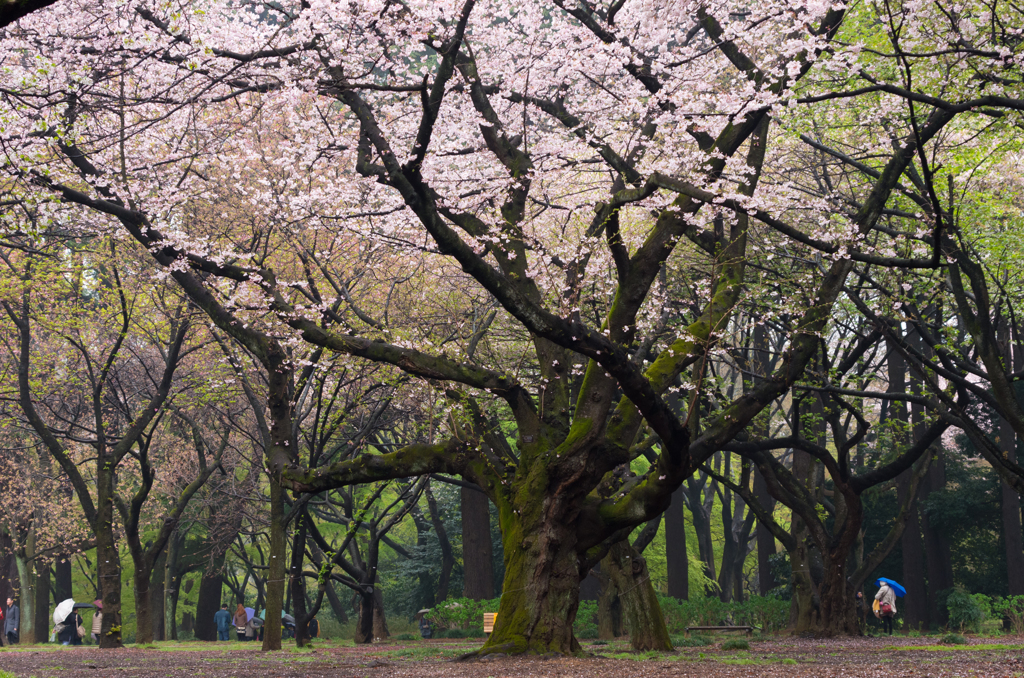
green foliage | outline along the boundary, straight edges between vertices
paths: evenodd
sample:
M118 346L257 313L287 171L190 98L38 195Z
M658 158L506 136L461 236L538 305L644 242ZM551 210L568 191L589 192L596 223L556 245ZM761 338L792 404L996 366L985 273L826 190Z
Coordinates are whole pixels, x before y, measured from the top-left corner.
M580 602L579 607L574 625L574 634L579 639L593 639L598 637L598 605L596 601L585 600Z
M689 637L681 636L674 636L670 639L674 647L703 647L711 644L711 641L701 636L693 636Z
M749 650L749 645L748 641L741 639L730 639L721 644L721 650Z
M455 628L445 630L445 637L451 639L460 639L470 637L467 630Z
M1014 633L1018 635L1024 635L1024 595L1016 595L1003 598L997 598L993 600L992 611L1009 622Z
M778 632L787 625L790 602L774 596L752 596L746 601L735 601L724 603L713 597L693 597L689 600L684 601L666 596L659 596L659 601L669 632L675 634L682 634L688 626L732 625L746 625L759 627L764 633Z
M395 639L401 641L413 641L417 639L413 634L409 633L403 633L396 636L395 635Z
M950 633L943 636L939 643L950 645L966 645L969 643L964 636L957 633Z
M477 601L467 598L455 598L436 605L426 616L435 629L465 629L472 625L481 625L484 612L497 612L500 600L499 598Z
M980 630L981 624L986 618L984 609L979 603L975 596L970 595L962 587L958 586L947 596L946 605L949 617L949 627L958 629L962 633L965 629L976 632Z

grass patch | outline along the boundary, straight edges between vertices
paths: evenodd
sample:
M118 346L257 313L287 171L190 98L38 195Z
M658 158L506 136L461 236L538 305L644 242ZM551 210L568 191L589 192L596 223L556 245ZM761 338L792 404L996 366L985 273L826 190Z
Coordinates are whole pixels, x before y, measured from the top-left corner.
M952 645L968 645L967 639L962 635L955 633L949 633L942 637L940 641L941 644Z
M749 650L749 644L746 640L738 639L731 639L721 644L721 649L726 651L733 650Z
M404 641L414 641L418 638L412 634L408 633L402 633L395 636L395 640Z
M706 638L699 636L686 637L678 636L670 639L674 647L703 647L711 644L711 641Z
M641 661L659 658L661 658L662 653L651 650L652 651L638 652L621 652L612 654L600 655L605 658L616 659L623 659L637 661Z
M1019 651L1024 650L1024 645L1019 644L1015 645L1003 644L977 644L975 645L964 645L960 646L942 645L902 646L888 646L883 649L900 651L911 650L937 652L992 651Z

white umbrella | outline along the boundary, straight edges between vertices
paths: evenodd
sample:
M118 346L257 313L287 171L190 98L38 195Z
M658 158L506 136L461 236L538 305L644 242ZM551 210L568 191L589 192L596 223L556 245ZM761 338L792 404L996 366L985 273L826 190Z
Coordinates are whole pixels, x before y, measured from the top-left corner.
M75 603L73 599L70 598L63 601L58 604L53 615L54 624L62 624L68 615L73 611Z

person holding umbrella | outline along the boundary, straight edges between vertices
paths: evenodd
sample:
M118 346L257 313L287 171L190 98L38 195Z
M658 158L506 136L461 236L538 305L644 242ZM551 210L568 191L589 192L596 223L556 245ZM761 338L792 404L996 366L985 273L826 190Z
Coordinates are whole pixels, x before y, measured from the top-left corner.
M875 596L875 601L877 601L876 617L882 618L883 624L883 632L891 636L893 633L893 620L897 612L896 605L896 596L902 597L906 595L906 591L903 586L892 580L884 578L879 578L876 583L880 587Z

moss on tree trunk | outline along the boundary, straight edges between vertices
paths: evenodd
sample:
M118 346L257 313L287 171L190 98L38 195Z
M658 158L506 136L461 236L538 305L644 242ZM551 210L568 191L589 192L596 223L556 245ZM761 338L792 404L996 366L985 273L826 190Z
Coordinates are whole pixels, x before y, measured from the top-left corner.
M629 634L632 648L639 651L655 650L672 652L673 648L645 560L639 552L625 540L613 545L602 562L602 569L616 590L621 608L624 625Z

